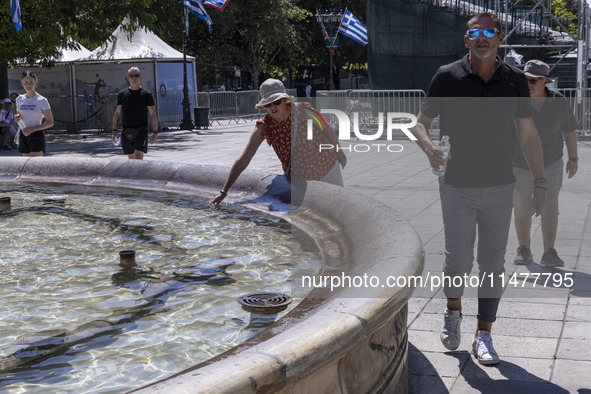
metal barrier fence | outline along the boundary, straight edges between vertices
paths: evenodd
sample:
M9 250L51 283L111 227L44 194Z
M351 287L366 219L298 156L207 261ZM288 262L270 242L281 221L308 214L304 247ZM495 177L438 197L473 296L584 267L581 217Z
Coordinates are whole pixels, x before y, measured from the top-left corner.
M316 110L329 109L339 109L350 115L358 111L360 130L371 133L378 128L379 113L402 112L417 114L426 92L420 90L344 90L342 91L317 91L315 104ZM48 97L55 120L54 130L65 130L69 132L80 132L80 130L103 130L110 131L117 98L116 93L102 97L98 102L94 97L86 95ZM194 107L209 108L209 124L218 121L239 122L246 119L262 117L266 111L254 109L259 100L259 91L254 90L235 92L208 92L189 93L192 116ZM591 89L573 89L556 89L567 98L579 124L578 135L591 136ZM164 97L158 97L157 109L160 123L165 127L176 127L182 122L182 106L183 94L179 92L170 92ZM337 121L335 116L327 113L325 119L335 127ZM296 89L288 89L288 94L296 96ZM437 122L434 122L433 128L437 128ZM354 117L350 116L352 122Z
M158 119L161 127L176 127L182 122L183 110L182 102L184 98L184 94L181 92L169 92L163 97L158 97L157 107ZM191 114L193 111L194 103L199 101L198 95L197 98L194 92L189 94L189 99L191 103Z
M587 88L584 89L570 88L568 89L555 89L564 95L568 100L578 122L579 127L578 134L581 136L591 136L591 89Z
M63 131L74 133L84 130L96 130L110 132L118 94L104 95L98 100L94 97L89 95L69 96L51 96L47 97L53 112L55 124L51 131ZM266 112L255 108L259 100L259 92L255 90L246 91L206 92L189 93L189 99L191 103L191 116L193 116L193 108L208 108L210 126L215 122L228 121L229 123L263 116ZM177 127L182 122L184 93L180 92L169 92L164 96L158 96L156 104L159 121L162 127ZM293 96L297 94L297 89L287 89L287 93Z
M425 92L421 90L350 90L346 91L317 91L316 96L316 105L318 110L327 109L338 109L344 112L348 115L351 122L351 126L354 127L354 113L357 113L358 125L360 132L364 134L374 134L378 129L380 125L380 115L381 117L381 124L386 131L387 113L410 113L416 115L425 96ZM336 116L330 114L326 114L325 119L335 128L337 121Z
M104 96L97 100L93 97L88 95L80 95L76 96L51 96L47 97L49 103L51 107L55 123L54 130L65 130L69 132L75 132L84 129L101 129L110 130L112 122L113 112L116 105L117 95L110 95Z

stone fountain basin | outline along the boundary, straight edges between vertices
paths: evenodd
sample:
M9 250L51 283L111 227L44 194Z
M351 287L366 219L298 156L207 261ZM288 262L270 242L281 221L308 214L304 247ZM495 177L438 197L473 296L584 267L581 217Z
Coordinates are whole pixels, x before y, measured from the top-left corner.
M163 380L135 390L141 393L301 393L321 392L329 393L404 393L408 391L408 377L407 302L414 290L413 286L393 287L385 285L371 288L364 286L331 290L316 288L292 311L246 342L222 354ZM284 177L246 170L238 180L227 199L231 203L240 203L282 217L312 238L320 248L324 260L321 276L378 277L383 285L387 279L422 275L424 262L424 251L419 237L409 224L391 208L367 196L320 182L308 182L301 204L292 210L285 209L291 187ZM0 181L47 182L92 185L104 185L165 191L209 197L217 194L227 175L227 168L151 161L140 161L123 159L37 158L12 157L0 159Z

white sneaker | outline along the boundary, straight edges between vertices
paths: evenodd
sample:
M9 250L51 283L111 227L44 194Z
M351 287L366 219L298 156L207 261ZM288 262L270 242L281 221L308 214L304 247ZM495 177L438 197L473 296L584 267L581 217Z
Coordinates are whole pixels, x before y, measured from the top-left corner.
M462 315L460 310L454 310L446 309L444 316L444 323L440 334L440 338L442 343L446 348L450 350L454 350L458 348L460 343L461 336L460 331L460 324L462 320Z
M500 360L498 355L493 346L491 334L488 332L483 330L479 330L477 335L474 340L473 345L473 355L477 358L479 363L485 365L493 365L498 364Z

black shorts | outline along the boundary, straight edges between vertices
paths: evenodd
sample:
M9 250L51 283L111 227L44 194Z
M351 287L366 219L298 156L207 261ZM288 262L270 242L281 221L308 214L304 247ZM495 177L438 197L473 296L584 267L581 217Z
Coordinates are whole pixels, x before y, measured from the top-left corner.
M125 135L125 133L121 133L121 145L123 149L124 154L133 154L137 150L142 152L147 153L148 149L148 129L146 128L137 135L133 140L129 140Z
M26 137L21 131L19 138L19 152L23 154L28 154L32 152L37 152L41 151L45 153L46 149L45 130L41 130L33 133Z

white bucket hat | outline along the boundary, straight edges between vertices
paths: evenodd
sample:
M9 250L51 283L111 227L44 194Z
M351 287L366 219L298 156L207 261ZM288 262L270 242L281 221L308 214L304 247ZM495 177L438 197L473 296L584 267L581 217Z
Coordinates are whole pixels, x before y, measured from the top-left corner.
M264 109L264 106L273 102L279 99L286 98L293 102L296 99L292 96L288 95L282 82L278 80L274 79L266 79L260 87L259 91L261 100L256 104L255 108L260 109Z

